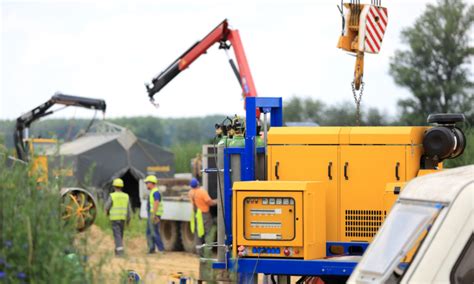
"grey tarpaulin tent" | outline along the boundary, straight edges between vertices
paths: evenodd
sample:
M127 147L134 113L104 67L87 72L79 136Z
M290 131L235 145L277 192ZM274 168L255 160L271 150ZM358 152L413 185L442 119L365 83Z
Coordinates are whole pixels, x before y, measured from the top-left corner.
M140 207L139 188L138 181L148 174L154 174L159 178L171 178L174 174L174 154L156 145L138 138L130 130L108 122L99 122L93 126L89 132L70 142L62 144L59 149L59 154L55 158L50 157L50 168L55 169L61 168L64 172L69 172L69 178L78 184L95 187L99 196L103 195L109 191L111 182L115 178L121 177L125 183L125 190L130 196L134 207Z

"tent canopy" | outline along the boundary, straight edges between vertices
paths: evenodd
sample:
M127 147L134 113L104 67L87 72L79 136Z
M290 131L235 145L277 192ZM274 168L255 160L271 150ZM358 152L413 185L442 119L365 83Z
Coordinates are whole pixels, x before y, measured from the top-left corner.
M54 158L50 159L50 168L72 169L72 174L76 181L82 184L99 188L105 188L114 178L121 177L128 173L138 180L149 174L154 174L159 178L170 178L174 176L174 157L173 153L157 145L138 138L129 130L123 127L107 122L103 121L94 125L87 133L72 141L62 144L59 149L59 155Z

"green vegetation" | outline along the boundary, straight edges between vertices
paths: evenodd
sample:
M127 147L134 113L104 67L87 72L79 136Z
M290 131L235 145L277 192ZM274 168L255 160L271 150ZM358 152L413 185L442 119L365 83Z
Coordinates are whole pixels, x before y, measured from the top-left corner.
M417 125L424 124L428 113L444 112L460 112L465 114L472 125L474 121L474 96L473 92L474 84L472 76L472 66L471 61L474 54L473 42L474 6L466 4L461 0L438 0L437 5L428 4L425 11L416 21L414 26L404 29L401 35L403 42L407 44L407 49L396 51L390 63L390 72L397 84L408 89L412 96L398 101L401 111L400 122L404 124Z
M61 217L61 200L58 188L54 182L49 183L47 188L39 188L35 177L28 174L28 167L22 163L8 164L5 153L0 152L0 194L1 206L0 213L0 282L5 283L92 283L94 272L86 266L86 258L78 252L86 249L79 244L74 245L75 228L70 224L66 224Z
M356 113L354 103L346 102L334 105L327 105L320 100L309 98L300 98L295 96L284 102L284 118L285 122L313 122L323 126L336 126L340 125L347 126L355 125L356 121L355 120ZM387 125L388 121L377 108L370 108L367 110L363 108L361 111L361 125L367 126L368 125L372 126Z
M200 153L202 151L201 144L191 143L184 144L177 144L172 146L171 149L175 156L175 167L177 173L190 172L191 168L190 163L191 163L191 159L195 157L196 153Z

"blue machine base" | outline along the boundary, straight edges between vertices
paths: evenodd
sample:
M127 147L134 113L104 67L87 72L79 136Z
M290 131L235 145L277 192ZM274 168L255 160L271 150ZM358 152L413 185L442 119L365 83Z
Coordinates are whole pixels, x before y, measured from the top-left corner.
M338 246L342 248L343 252L342 256L355 255L354 252L360 252L360 256L366 250L369 244L365 242L327 242L326 246L327 250L327 255L331 258L314 260L292 259L264 258L251 258L229 259L227 268L225 263L221 263L217 262L212 264L214 269L228 269L239 273L248 274L259 273L281 275L318 276L323 276L327 275L336 276L349 276L357 264L357 261L350 261L338 260L337 255L332 254L330 248L333 246Z
M350 261L315 260L289 259L268 259L242 258L244 259L239 259L236 266L239 273L259 273L281 275L317 276L329 275L348 276L350 275L358 262Z

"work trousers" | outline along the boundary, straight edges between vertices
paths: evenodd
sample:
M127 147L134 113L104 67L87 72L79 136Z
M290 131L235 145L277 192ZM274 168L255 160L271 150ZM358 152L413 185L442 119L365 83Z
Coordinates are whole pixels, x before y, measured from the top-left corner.
M113 234L115 245L115 252L118 256L122 254L124 250L123 245L123 238L125 221L123 220L114 220L116 221L111 221Z
M164 251L164 247L163 243L161 239L159 227L160 227L160 223L159 222L155 224L153 222L153 217L149 215L148 219L147 230L146 229L147 240L149 251L150 252L154 252L156 247L159 251Z
M202 213L203 221L204 225L205 233L203 237L199 237L198 235L197 224L197 219L195 219L196 228L195 229L195 241L197 246L199 246L206 243L208 237L213 225L213 220L212 216L210 212L205 212L207 213ZM198 250L199 255L203 255L203 249ZM208 241L212 242L212 239ZM211 250L207 250L205 251L209 251Z

